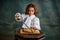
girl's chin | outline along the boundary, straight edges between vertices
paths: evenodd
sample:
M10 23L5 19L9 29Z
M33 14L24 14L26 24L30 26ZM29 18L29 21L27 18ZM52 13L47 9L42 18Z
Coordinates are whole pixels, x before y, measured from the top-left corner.
M29 16L33 15L35 14L29 14Z

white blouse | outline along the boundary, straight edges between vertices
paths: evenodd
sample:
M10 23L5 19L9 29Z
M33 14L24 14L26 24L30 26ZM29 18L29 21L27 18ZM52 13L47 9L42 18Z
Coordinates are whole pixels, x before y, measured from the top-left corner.
M26 26L27 25L30 29L32 25L36 27L36 29L41 30L41 28L40 28L40 21L39 21L39 18L34 15L29 16L29 15L23 14L21 15L22 17L20 18L21 20L15 20L19 22L21 21L24 21L25 24L22 25L22 28L28 28ZM25 18L27 18L26 21ZM27 24L25 25L25 24ZM25 21L24 20L25 20Z

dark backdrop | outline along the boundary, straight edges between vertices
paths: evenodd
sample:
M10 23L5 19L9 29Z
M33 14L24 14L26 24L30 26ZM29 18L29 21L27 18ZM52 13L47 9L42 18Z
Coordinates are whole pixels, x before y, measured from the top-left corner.
M21 28L21 23L16 22L14 17L16 12L24 13L25 11L26 6L31 3L35 4L37 6L39 13L38 17L40 18L41 27L42 31L46 34L46 36L45 40L60 40L60 0L0 0L0 39L3 40L13 40L14 38L15 31Z

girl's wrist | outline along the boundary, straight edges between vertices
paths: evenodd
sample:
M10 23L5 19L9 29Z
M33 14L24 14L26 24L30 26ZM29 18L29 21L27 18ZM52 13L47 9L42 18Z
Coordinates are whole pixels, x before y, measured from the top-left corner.
M35 26L31 26L31 28L36 29L36 27Z

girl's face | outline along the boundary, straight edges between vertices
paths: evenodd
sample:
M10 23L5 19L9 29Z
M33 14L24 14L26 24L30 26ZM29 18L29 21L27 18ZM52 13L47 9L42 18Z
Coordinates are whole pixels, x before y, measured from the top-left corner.
M32 15L34 15L34 9L35 8L31 7L29 9L29 13L30 17Z

